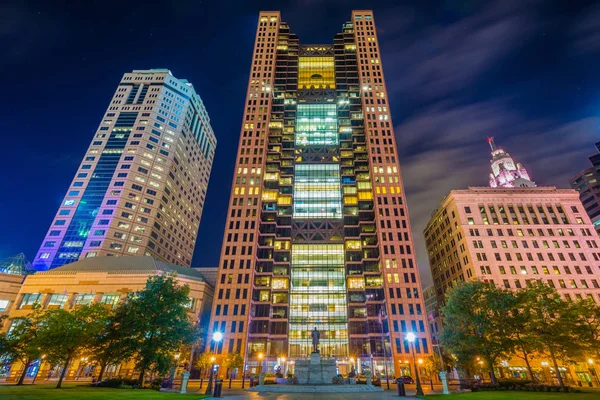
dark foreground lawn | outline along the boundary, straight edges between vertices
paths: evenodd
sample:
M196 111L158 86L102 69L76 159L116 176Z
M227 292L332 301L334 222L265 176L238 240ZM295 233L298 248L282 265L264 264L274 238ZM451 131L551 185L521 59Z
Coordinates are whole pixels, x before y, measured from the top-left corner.
M100 388L93 388L86 385L64 384L62 389L55 389L55 384L50 385L26 385L22 386L6 385L0 385L0 399L5 400L34 400L38 399L49 400L67 399L78 400L133 399L150 400L161 400L165 399L180 400L193 400L206 398L207 396L196 394L192 394L182 395L174 393L165 393L147 389L122 389Z
M441 400L445 399L450 400L531 400L600 400L600 390L588 389L578 393L529 392L513 391L496 391L468 393L459 393L448 395L433 395L423 396L422 399Z

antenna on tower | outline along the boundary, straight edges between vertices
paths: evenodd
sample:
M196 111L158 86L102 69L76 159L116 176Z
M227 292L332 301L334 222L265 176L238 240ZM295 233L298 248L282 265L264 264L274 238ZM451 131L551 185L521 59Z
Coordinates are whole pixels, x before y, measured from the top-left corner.
M496 149L496 148L493 136L492 137L488 137L487 139L489 144L492 151L495 151Z

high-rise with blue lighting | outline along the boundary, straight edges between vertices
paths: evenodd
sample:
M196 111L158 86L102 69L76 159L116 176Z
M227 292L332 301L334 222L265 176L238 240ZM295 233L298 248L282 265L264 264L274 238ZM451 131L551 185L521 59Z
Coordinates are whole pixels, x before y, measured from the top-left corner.
M176 78L166 69L134 70L124 75L117 89L34 260L33 266L38 270L47 270L84 258L99 256L148 255L162 261L186 266L190 265L203 209L216 143L207 112L200 97L188 81Z

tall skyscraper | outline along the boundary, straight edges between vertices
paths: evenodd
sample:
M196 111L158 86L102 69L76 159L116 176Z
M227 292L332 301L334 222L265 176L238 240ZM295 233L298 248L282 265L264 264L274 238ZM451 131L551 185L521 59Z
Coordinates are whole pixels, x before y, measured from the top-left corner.
M374 19L372 11L353 11L351 21L345 23L331 44L303 45L276 11L260 13L221 256L210 330L223 332L224 340L216 347L220 361L225 353L240 351L244 356L251 371L262 364L271 372L277 364L286 372L293 367L293 360L308 356L312 350L310 331L316 327L321 333L321 356L337 358L340 372L373 367L382 372L408 373L413 364L405 334L412 331L418 336L414 345L419 359L431 352L425 311L397 153Z
M596 232L600 233L600 154L596 154L588 158L593 167L587 168L570 179L570 183L571 187L579 192L582 203L595 228ZM596 142L596 147L600 152L600 142Z
M487 138L491 149L491 154L492 158L490 162L492 169L492 173L490 173L490 187L494 188L497 187L533 187L537 186L532 182L526 169L519 163L515 162L513 158L506 152L502 148L498 148L495 144L493 137Z
M188 81L175 78L167 69L135 70L124 75L117 89L34 260L36 270L46 270L84 258L105 255L149 255L161 261L186 266L190 265L206 194L216 143L207 112L199 96Z

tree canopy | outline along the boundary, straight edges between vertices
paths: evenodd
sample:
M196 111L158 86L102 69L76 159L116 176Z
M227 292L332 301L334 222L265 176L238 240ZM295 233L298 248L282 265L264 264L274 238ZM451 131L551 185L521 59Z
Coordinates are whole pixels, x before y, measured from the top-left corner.
M585 352L598 351L600 315L599 307L589 301L571 302L563 300L555 289L541 282L529 282L527 287L516 291L499 288L492 284L479 281L458 284L447 295L446 304L441 310L444 323L440 336L440 341L452 354L457 360L458 367L468 371L472 369L475 358L480 357L484 362L484 367L490 371L491 381L495 382L494 368L500 359L512 355L520 356L526 363L531 377L533 376L529 362L532 354L543 354L551 359L560 385L565 386L559 372L557 360L567 363L584 356Z

